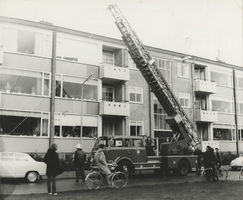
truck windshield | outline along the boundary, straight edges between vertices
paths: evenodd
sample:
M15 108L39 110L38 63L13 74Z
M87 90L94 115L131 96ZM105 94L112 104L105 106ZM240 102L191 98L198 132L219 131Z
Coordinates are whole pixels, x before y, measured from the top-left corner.
M108 144L108 142L109 138L104 136L97 138L94 146L97 147L99 147L100 144L104 144L107 148Z

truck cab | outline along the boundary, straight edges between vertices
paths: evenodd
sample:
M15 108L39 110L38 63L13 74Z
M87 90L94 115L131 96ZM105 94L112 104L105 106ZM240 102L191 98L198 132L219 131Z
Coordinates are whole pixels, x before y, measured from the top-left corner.
M135 172L135 170L154 169L160 169L161 167L161 157L159 156L147 156L146 145L144 138L145 137L139 136L102 136L97 139L91 153L92 157L98 149L100 144L104 144L105 146L104 152L106 157L107 162L111 161L116 162L118 166L118 170L121 171L125 172L127 174ZM156 162L152 165L151 160L151 158L156 158ZM95 163L93 163L93 168L95 165Z

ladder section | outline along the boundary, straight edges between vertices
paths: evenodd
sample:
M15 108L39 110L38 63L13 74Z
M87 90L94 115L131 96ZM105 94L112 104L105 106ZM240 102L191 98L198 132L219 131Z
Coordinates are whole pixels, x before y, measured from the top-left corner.
M144 46L123 15L119 9L116 5L110 5L108 8L111 12L114 18L115 18L115 22L122 35L122 38L128 48L128 51L131 57L147 82L150 88L155 95L168 116L172 117L177 119L177 123L180 124L180 132L184 138L191 138L191 145L195 146L200 143L200 139L194 131L194 127L192 123L187 116L184 111L181 107L175 96L157 66L154 60Z

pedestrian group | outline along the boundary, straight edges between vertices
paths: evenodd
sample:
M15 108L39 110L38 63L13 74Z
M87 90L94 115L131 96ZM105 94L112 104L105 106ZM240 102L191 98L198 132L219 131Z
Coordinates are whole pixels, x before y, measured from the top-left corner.
M52 144L48 150L44 157L44 161L47 166L46 172L47 178L47 189L49 195L58 195L56 191L56 176L63 172L59 159L58 155L56 152L58 147L56 144ZM201 168L201 164L202 157L204 162L204 168L213 168L213 181L218 181L215 176L215 172L216 168L220 168L221 160L218 148L215 148L216 152L214 154L214 149L209 146L206 147L206 152L202 153L202 152L198 147L194 150L193 154L198 156L198 166L196 170L197 175L200 175ZM74 153L73 161L74 163L76 175L76 182L79 182L79 178L81 177L82 181L85 182L85 175L84 166L86 159L86 155L82 148L81 144L76 144L76 150ZM109 177L111 172L107 164L106 158L104 152L104 144L100 144L98 149L94 156L94 159L97 165L99 170L105 175L107 183L108 183L108 187L113 188Z

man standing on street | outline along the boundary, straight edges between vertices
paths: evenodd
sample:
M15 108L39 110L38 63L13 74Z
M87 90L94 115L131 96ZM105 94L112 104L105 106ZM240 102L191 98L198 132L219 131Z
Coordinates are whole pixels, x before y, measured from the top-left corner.
M198 162L198 167L196 167L196 171L197 175L200 175L201 169L201 165L202 151L197 147L194 152L193 154L198 156L197 160Z
M215 148L216 152L215 154L216 158L216 167L219 169L221 166L221 159L220 155L219 150L218 148Z
M76 182L79 182L80 171L81 173L81 177L83 181L84 182L85 182L85 178L84 165L86 158L86 154L82 151L82 147L81 144L77 144L76 147L77 150L75 151L74 158L74 162L76 173Z
M52 144L50 148L48 150L44 157L44 161L47 165L47 169L46 173L47 177L47 184L48 194L51 195L53 195L52 194L56 196L57 195L56 190L56 177L58 174L58 169L60 165L59 162L59 158L57 152L56 154L57 149L57 145L56 144Z

